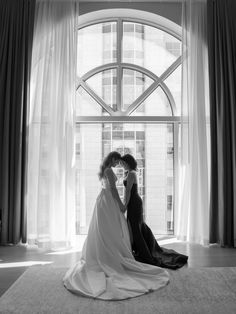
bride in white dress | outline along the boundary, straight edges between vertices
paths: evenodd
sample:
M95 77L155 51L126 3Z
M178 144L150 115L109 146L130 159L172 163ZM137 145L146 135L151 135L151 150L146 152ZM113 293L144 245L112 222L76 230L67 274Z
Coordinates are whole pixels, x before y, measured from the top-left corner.
M169 279L167 271L162 268L138 262L135 260L132 254L128 228L124 213L126 209L120 199L116 186L116 182L117 178L111 168L117 165L121 156L118 152L111 152L104 160L101 166L99 176L102 183L102 188L96 200L93 215L90 224L87 237L83 247L81 259L72 267L68 270L63 279L65 287L72 292L79 295L106 300L120 300L134 297L162 287L168 283Z

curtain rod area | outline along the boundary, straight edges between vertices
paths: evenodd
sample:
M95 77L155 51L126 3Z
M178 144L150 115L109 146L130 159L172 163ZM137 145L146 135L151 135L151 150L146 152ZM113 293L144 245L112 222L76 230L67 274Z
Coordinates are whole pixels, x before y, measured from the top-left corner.
M82 3L89 2L117 2L130 3L141 2L146 3L150 2L167 3L179 3L183 1L181 0L76 0L79 2L84 2ZM69 2L74 0L50 0L51 1L59 2L66 1L64 2L68 1ZM50 1L48 0L36 0L39 2L45 2Z

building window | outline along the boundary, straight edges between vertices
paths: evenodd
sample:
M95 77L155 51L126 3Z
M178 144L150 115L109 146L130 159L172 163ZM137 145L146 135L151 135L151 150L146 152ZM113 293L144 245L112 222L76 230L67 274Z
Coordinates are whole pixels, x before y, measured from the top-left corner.
M174 225L173 221L167 221L167 231L172 232L174 228Z
M171 195L167 195L167 210L171 211L172 209L172 200L173 196Z

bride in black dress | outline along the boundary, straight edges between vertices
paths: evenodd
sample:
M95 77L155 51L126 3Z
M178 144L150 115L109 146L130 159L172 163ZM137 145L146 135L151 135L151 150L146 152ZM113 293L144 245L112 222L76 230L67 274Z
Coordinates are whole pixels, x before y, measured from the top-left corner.
M142 200L138 193L137 175L136 174L137 167L137 163L133 156L129 154L125 154L121 159L121 164L126 171L126 176L124 180L125 190L125 205L127 208L127 220L130 231L131 238L132 244L132 248L134 256L137 261L158 266L172 269L176 269L181 267L188 262L188 256L179 253L173 250L164 248L159 246L151 230L143 220L143 209Z

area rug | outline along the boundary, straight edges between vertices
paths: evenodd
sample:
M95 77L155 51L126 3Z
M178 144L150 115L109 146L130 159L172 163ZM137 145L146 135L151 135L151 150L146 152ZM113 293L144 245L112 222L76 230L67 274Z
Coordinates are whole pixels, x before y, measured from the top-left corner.
M93 314L162 314L177 313L181 314L190 313L200 313L229 314L236 313L236 267L220 268L183 268L176 271L169 271L170 275L170 282L166 287L148 294L131 299L120 301L104 301L73 295L65 289L62 283L62 279L66 271L66 268L58 268L51 266L32 266L20 277L0 299L0 313L6 314L11 313L33 314L36 313L49 313L62 314L66 313Z

